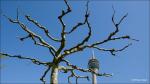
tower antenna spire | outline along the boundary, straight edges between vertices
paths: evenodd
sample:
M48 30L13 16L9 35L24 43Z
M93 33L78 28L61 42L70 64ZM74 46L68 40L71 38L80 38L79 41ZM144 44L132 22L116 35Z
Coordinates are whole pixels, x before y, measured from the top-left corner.
M92 50L92 59L95 59L94 50Z

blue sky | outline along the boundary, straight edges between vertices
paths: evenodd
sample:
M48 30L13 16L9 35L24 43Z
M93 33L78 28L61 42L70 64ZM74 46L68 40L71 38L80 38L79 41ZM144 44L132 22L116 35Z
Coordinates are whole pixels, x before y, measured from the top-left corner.
M120 32L115 36L129 35L133 38L140 40L139 42L124 40L115 41L107 43L101 46L105 48L120 48L128 43L133 43L133 45L121 52L117 52L117 56L113 56L107 52L101 52L94 49L96 58L100 61L100 68L99 72L111 73L115 74L113 76L108 78L106 77L98 77L98 82L103 83L148 83L149 81L149 21L149 2L147 1L116 1L101 1L95 0L90 2L89 6L90 14L89 21L92 27L92 36L88 44L92 43L96 41L102 40L107 37L110 32L114 30L113 23L112 25L111 18L113 13L112 6L113 5L116 11L116 21L118 21L124 14L128 13L127 17L120 26ZM36 32L41 35L45 35L40 31L32 24L28 23L23 15L28 14L34 18L43 25L47 27L52 35L58 38L61 30L61 26L57 18L61 12L61 10L66 8L63 1L49 1L45 0L45 1L40 0L34 1L16 1L18 0L10 1L2 1L1 2L1 11L7 15L12 17L16 19L16 9L19 8L20 20L30 27L31 30ZM50 56L48 50L44 48L33 45L32 41L28 39L22 42L16 37L26 36L27 34L17 25L8 22L6 18L1 17L1 25L0 29L1 39L1 51L15 55L21 55L39 59L43 61L51 61L53 56ZM1 83L40 83L39 79L43 73L46 68L41 66L35 65L27 61L20 60L7 58L3 58L1 61L2 70L1 68ZM67 27L67 31L69 31L73 25L80 21L84 20L85 7L86 1L69 1L73 11L63 18L65 22ZM86 69L88 61L92 54L92 49L87 49L82 52L77 53L73 54L66 58L73 63ZM66 37L67 41L67 45L66 48L72 47L81 40L87 33L86 26L83 26L76 31ZM66 74L59 72L59 83L67 83L67 76L70 74ZM49 40L44 36L43 38L47 40L51 44L57 47L59 45L53 42ZM85 79L79 79L79 82L90 83L92 82ZM79 74L84 75L92 75L90 74L82 73L78 72ZM134 79L140 80L144 79L144 81L135 81ZM46 78L49 82L49 73ZM72 82L75 82L74 78L72 78Z

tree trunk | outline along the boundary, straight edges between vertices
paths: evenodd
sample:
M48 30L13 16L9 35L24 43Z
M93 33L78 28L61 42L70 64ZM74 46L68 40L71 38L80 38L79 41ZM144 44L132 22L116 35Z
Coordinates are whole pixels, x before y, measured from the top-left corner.
M58 67L54 66L56 67L52 67L51 75L50 84L58 84Z

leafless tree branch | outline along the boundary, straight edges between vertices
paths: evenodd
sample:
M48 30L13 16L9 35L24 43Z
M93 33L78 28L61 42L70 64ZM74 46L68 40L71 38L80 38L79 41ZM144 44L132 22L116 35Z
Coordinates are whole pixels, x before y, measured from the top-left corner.
M88 35L87 40L84 40L80 43L74 47L70 48L71 49L64 50L64 55L63 53L62 58L73 53L81 51L87 48L93 48L99 45L101 45L107 42L115 40L127 39L130 40L138 41L140 40L133 39L129 36L127 35L119 37L112 37L115 36L119 31L119 26L122 22L127 16L127 14L122 17L119 22L120 23L116 23L114 20L115 13L115 9L113 7L114 14L113 12L112 18L112 22L114 25L115 26L115 30L108 35L108 38L104 39L103 41L99 41L94 43L90 45L84 45L85 42L89 40L88 39L91 35L89 32L89 37ZM91 29L90 25L87 18L88 29L89 27L90 31ZM114 55L114 52L113 54L111 50L111 54ZM87 4L87 8L88 10L88 6Z
M78 79L81 78L87 78L85 79L89 80L89 77L87 76L80 76L75 73L73 69L69 72L71 72L70 76L68 76L68 83L71 83L70 80L71 77L75 77L76 79L76 84L78 84Z
M71 72L71 73L68 77L68 83L71 83L70 80L71 77L75 77L76 79L76 84L79 77L80 78L87 78L85 79L89 80L89 77L87 76L82 76L76 75L74 71L77 70L77 71L86 72L93 73L97 75L98 76L103 76L108 77L113 76L111 74L107 74L105 73L101 74L97 73L90 69L85 69L78 67L75 65L70 64L68 60L64 60L64 59L61 61L65 62L68 67L69 68L65 67L62 67L59 69L64 71L64 73Z
M47 28L43 26L39 23L33 19L32 20L31 16L27 15L25 15L26 19L34 24L39 28L43 30L44 30L45 33L47 37L54 41L59 42L61 41L55 38L50 35L48 29Z
M110 52L113 56L117 55L114 53L125 50L126 48L132 45L132 43L129 44L120 49L113 49L115 48L110 49L100 48L96 46L92 47L93 48L97 49L101 51L106 51ZM90 47L90 46L89 45L89 47Z
M36 59L28 57L24 57L20 55L10 55L5 53L1 53L0 51L0 56L4 56L12 58L15 58L25 60L31 61L32 63L38 65L42 65L48 67L48 69L46 69L46 70L40 79L43 83L43 84L47 83L46 82L44 79L46 75L50 69L53 64L52 62L42 62Z
M87 43L90 38L92 33L91 29L92 29L88 20L89 15L88 11L90 10L88 8L89 0L86 5L86 8L85 19L84 23L81 24L79 23L74 27L73 28L69 33L68 31L68 34L74 31L80 26L86 24L87 24L88 28L88 35L79 43L75 46L69 49L64 50L64 54L59 58L63 58L68 55L76 51L80 51L81 50L80 47L86 43L86 41ZM80 25L79 26L79 24L80 24Z
M24 57L20 55L12 55L4 53L1 53L0 51L0 55L12 58L16 58L24 60L28 60L32 62L34 64L38 65L42 65L47 66L48 65L52 65L52 63L50 62L42 62L36 59L28 57Z
M89 7L88 9L89 5L88 7L89 3L89 1L87 1L86 8L86 10L84 22L79 22L74 26L72 28L69 32L66 32L66 34L70 34L71 33L81 26L86 24L87 20L88 22L89 12L88 14Z
M71 83L70 78L75 77L76 79L76 84L78 83L78 79L81 78L87 78L85 79L89 80L89 77L87 76L82 76L78 75L75 73L75 69L73 69L73 68L68 66L68 67L61 66L60 65L59 70L63 70L64 72L62 73L66 73L70 72L71 73L68 77L68 83Z
M40 79L43 83L44 84L46 84L46 80L44 79L49 70L50 70L51 66L48 66L48 67Z
M61 39L61 44L55 55L56 56L58 56L65 46L65 30L66 26L65 23L64 23L62 18L66 15L71 12L71 9L67 1L65 0L64 1L67 7L67 11L62 10L62 14L59 16L58 17L59 20L62 26Z
M42 46L51 49L53 51L51 52L53 54L56 52L56 49L52 45L48 44L44 39L42 39L42 37L39 36L40 36L29 30L29 28L27 28L28 27L21 22L21 21L19 21L18 19L17 20L14 20L6 16L6 15L4 15L12 23L18 24L25 32L29 34L26 37L20 38L21 41L23 41L24 39L31 38L32 39L35 45L39 45L39 46ZM36 39L38 39L36 40ZM18 15L18 14L17 14ZM18 16L17 16L18 17ZM38 41L37 41L38 40ZM53 53L52 52L53 52Z

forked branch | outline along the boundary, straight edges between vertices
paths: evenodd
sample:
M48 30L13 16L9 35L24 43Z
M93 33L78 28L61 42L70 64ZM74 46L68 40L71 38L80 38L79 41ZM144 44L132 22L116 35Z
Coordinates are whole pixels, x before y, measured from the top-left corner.
M22 41L25 39L30 38L31 38L35 45L37 45L48 48L49 49L53 52L50 53L53 54L57 51L56 50L53 46L49 44L40 36L36 34L30 30L29 29L29 28L20 21L19 22L18 15L17 13L17 18L18 19L14 20L10 18L5 15L4 15L10 22L18 25L27 33L28 33L28 35L19 39Z
M71 31L66 34L68 34L72 33L74 31L80 26L85 25L83 24L87 24L88 31L88 35L80 42L73 47L69 49L64 50L64 54L60 57L63 58L68 55L74 52L79 51L82 49L79 47L83 46L87 41L88 43L88 41L90 38L92 33L92 29L88 20L89 16L89 11L88 13L89 9L88 8L89 0L86 5L86 7L85 18L84 23L79 23L73 27Z
M87 42L91 35L90 31L89 34L90 35L86 38L87 39L82 41L82 42L75 46L69 49L64 50L64 54L62 55L63 57L62 58L67 56L73 53L75 53L83 50L87 48L95 48L102 51L108 51L113 55L115 55L114 52L122 51L123 50L130 46L132 44L130 44L126 46L121 49L117 50L113 49L106 49L98 48L97 46L101 45L108 42L116 40L121 40L122 38L122 40L126 39L136 41L140 41L132 38L128 35L118 37L114 37L119 31L119 26L122 22L127 16L129 14L126 14L120 19L118 23L116 23L114 19L115 15L115 10L113 7L113 12L114 10L112 17L112 22L115 27L115 30L109 34L107 38L101 41L96 42L91 44L86 45L83 43ZM87 18L87 24L89 29L91 30L90 24L89 23ZM88 10L88 6L87 4L87 8Z

